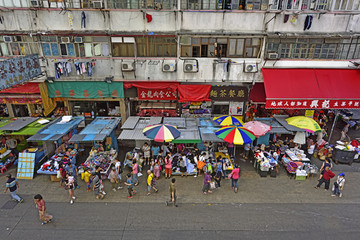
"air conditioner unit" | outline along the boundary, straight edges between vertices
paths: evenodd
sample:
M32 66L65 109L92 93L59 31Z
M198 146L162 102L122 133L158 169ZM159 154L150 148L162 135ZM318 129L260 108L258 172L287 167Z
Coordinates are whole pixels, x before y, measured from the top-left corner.
M135 66L134 62L130 61L123 61L121 64L121 69L124 73L125 72L135 71Z
M176 61L172 61L166 60L163 62L162 69L162 71L165 72L175 72L176 70Z
M245 64L244 68L244 72L250 73L254 73L258 71L257 64L255 63L250 63L252 64L246 63L248 64Z
M269 53L268 52L267 59L271 60L269 59L274 60L278 59L279 55L278 57L278 53Z
M83 37L74 37L74 43L83 43Z
M64 43L70 43L70 38L68 37L61 37L61 42Z
M34 7L41 7L41 1L37 0L31 0L31 6Z
M101 1L93 1L92 4L93 8L102 9L103 7L103 2Z
M198 72L198 64L197 60L186 60L184 61L184 65L183 69L185 73L194 73Z
M12 42L12 37L10 36L3 36L3 39L5 43L9 43Z

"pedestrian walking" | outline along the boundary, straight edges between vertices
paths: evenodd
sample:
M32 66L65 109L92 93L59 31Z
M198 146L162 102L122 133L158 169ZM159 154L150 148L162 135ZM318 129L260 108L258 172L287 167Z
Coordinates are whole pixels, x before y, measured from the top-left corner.
M16 194L18 187L19 189L19 184L16 178L12 178L11 174L7 174L6 177L7 177L6 188L5 187L4 193L6 193L8 189L9 189L12 199L18 202L18 203L22 203L23 202L23 198L21 198Z
M73 204L75 199L77 198L74 196L75 182L74 178L71 173L68 173L66 176L65 182L66 186L65 185L65 190L68 190L70 199L70 204Z
M335 196L342 197L342 191L344 187L345 181L345 175L344 173L340 173L338 176L336 183L335 181L333 187L333 192L332 190L333 194L330 196Z
M203 194L212 193L212 191L210 189L210 185L211 179L210 172L205 171L207 172L205 172L204 180L204 184L202 190Z
M60 180L60 187L64 187L64 180L66 176L66 173L63 163L60 163L59 165L59 169L57 173L57 176Z
M74 186L77 188L79 188L77 180L77 177L78 171L74 163L73 165L70 161L67 166L66 165L65 169L68 174L72 174L71 175L74 179Z
M217 185L216 187L219 188L221 187L221 183L222 175L223 177L222 171L217 171L215 175L214 179ZM220 166L221 168L221 163Z
M329 190L330 183L330 179L334 177L336 175L330 170L329 166L326 166L325 169L325 171L323 175L322 174L322 178L319 181L318 185L314 187L317 189L324 183L325 183L325 189L326 191Z
M120 161L117 159L115 159L115 166L118 177L118 178L120 181L120 183L122 179L121 175L123 172L122 166Z
M96 166L95 169L95 173L98 177L100 186L99 187L99 191L103 194L101 195L106 195L106 192L104 191L104 187L101 176L101 171L103 171L105 170L100 167L100 166Z
M156 183L154 178L154 174L149 170L147 172L148 176L147 181L147 188L148 192L147 195L148 197L151 193L151 189L153 189L155 192L156 194L158 191L159 190L155 187Z
M126 177L127 177L127 179L125 183L125 184L127 187L129 196L128 197L129 199L133 198L133 196L136 192L137 191L133 190L134 183L132 179L132 177L130 173L128 173Z
M53 216L48 214L46 210L46 206L42 196L39 194L38 194L34 196L34 200L35 206L38 210L39 212L39 216L40 220L42 223L42 225L46 224L52 221L53 217Z
M92 175L89 168L86 168L82 174L83 178L83 180L84 180L86 184L87 190L89 192L91 191L90 184L91 184L90 179L91 175Z
M232 183L232 188L235 193L239 192L238 191L238 184L239 174L240 170L238 165L236 164L235 163L235 167L232 171L229 176L231 177Z
M168 206L171 204L175 207L178 207L176 200L177 200L176 189L175 185L176 179L174 178L170 180L172 181L171 182L169 187L170 193L170 200L165 202L167 207Z
M99 174L94 173L92 174L93 180L92 178L93 186L93 190L95 194L96 198L97 199L98 199L102 200L104 197L104 195L101 189L101 181L98 175Z
M139 166L136 160L134 158L132 168L132 180L135 186L137 186L139 184L138 179L138 174Z
M181 155L179 159L179 161L181 176L182 177L184 176L184 172L186 177L187 177L187 158L185 154L183 153L181 153Z
M121 189L118 177L118 174L116 173L116 169L114 166L111 170L110 174L109 175L110 181L112 186L112 190L115 192L120 189Z
M330 158L325 158L325 160L322 165L320 169L320 173L321 173L318 180L320 180L322 177L325 171L325 168L328 167L329 167L330 171L332 169L333 165Z

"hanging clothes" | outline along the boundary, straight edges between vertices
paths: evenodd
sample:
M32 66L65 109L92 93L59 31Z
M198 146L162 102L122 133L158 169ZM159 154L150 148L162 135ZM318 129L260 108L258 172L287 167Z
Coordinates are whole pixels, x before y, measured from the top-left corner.
M306 17L304 24L304 31L307 30L309 30L310 29L312 24L313 16L309 15L307 16Z
M82 11L81 16L81 28L86 28L86 16L84 11Z
M80 68L80 64L77 62L75 62L75 65L74 63L77 75L80 75L81 73Z

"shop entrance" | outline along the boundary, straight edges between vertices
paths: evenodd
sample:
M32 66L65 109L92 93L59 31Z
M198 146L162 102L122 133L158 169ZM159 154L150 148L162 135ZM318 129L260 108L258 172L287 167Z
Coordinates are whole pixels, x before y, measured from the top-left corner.
M120 105L119 101L71 101L70 104L72 111L75 116L84 116L90 118L94 118L97 116L120 116Z
M13 109L15 117L27 117L29 116L29 112L27 106L28 105L22 105L14 104L13 107Z

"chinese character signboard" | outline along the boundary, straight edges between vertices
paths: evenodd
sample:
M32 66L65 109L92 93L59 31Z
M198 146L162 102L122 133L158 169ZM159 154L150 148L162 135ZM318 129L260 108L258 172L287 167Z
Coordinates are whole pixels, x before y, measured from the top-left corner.
M138 88L138 96L139 100L176 100L178 99L178 95L177 90L174 90L170 88L166 89L150 89Z
M282 109L355 109L360 108L360 99L358 100L322 100L315 99L311 100L267 100L266 103L266 108L273 109L279 108Z
M40 75L41 71L38 55L34 54L35 55L29 55L24 57L20 57L14 58L0 62L0 90L5 89L17 84L23 83L32 79Z
M235 86L212 86L211 89L209 98L214 101L234 101L241 102L248 101L248 91L247 87Z

